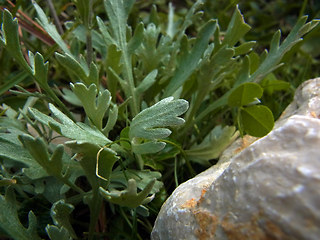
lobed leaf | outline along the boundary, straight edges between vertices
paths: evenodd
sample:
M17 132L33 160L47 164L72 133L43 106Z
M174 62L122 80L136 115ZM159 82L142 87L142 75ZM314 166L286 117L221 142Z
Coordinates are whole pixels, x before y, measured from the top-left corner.
M181 99L175 100L171 97L164 99L152 106L140 112L137 116L133 118L131 125L130 124L129 138L134 147L138 147L137 145L144 144L145 147L139 146L139 152L141 151L141 147L144 148L144 152L148 152L148 149L152 149L152 153L156 151L160 151L165 145L156 141L167 137L172 133L167 127L180 125L184 123L184 119L177 117L186 112L188 108L188 102ZM153 142L143 143L139 141L144 139L149 140L153 140Z
M67 230L63 227L60 228L54 225L47 225L45 229L50 239L51 240L72 240L72 239Z
M188 150L185 150L185 154L190 161L198 162L204 165L210 165L209 160L217 159L221 154L239 135L234 126L228 127L230 126L223 127L220 125L218 125L205 137L201 143L193 146Z
M92 84L87 88L83 83L76 83L71 85L72 89L81 102L86 114L94 125L101 131L103 130L103 119L106 112L108 110L111 103L111 95L109 91L105 90L99 93L96 84ZM113 123L109 123L108 130L111 130L117 118L117 115L114 115L114 119L110 119L114 122ZM116 106L113 108L117 108Z
M99 188L100 192L101 195L108 201L112 203L131 208L136 208L140 206L141 205L149 203L154 197L154 195L148 196L152 190L154 185L156 181L156 179L151 180L146 186L143 190L138 193L137 192L137 187L136 180L134 179L129 179L128 182L128 188L122 191L115 190L109 191L106 190L101 187Z
M59 110L52 104L49 104L49 108L56 118L58 118L60 122L59 122L48 116L33 108L29 108L29 112L35 119L51 128L60 133L64 136L68 138L73 139L77 141L82 142L94 143L98 145L102 146L112 142L108 138L104 136L101 132L96 129L92 128L85 124L81 123L76 123L74 122Z
M72 55L67 45L63 40L57 30L54 24L50 23L49 22L46 15L38 4L34 1L33 0L33 5L37 13L39 18L38 21L40 24L46 31L50 36L58 45L64 52L70 55Z
M35 216L32 211L29 212L28 217L29 222L28 224L28 228L25 228L21 223L17 212L18 208L16 200L14 191L11 187L6 190L5 196L0 195L0 212L3 214L0 214L0 225L1 229L7 233L12 239L27 240L33 239L36 240L41 240L37 233L37 221Z
M175 72L173 77L166 88L163 97L167 97L171 95L180 87L184 84L184 83L190 76L197 67L200 60L203 54L207 48L209 41L214 32L216 28L217 22L212 20L207 22L200 31L195 43L190 53L186 54L182 59L178 67Z
M70 215L74 209L74 206L68 203L64 203L66 202L63 200L59 200L52 205L50 213L52 219L55 225L56 225L62 229L66 229L68 231L68 235L69 235L74 239L78 238L77 237L71 224L69 219L70 217Z

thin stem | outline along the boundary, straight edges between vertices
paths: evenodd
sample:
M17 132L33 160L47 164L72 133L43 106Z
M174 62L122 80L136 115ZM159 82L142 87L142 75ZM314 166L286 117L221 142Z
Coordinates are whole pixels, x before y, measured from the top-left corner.
M92 30L91 32L92 24L92 19L93 7L92 9L93 4L93 0L89 0L89 10L87 22L87 29L86 40L87 58L87 64L89 67L91 63L93 58L93 54L92 39Z
M55 9L54 4L53 6L52 0L47 0L48 6L50 10L52 16L53 16L55 24L59 33L62 35L64 32L61 24L58 17L56 12Z
M179 185L177 173L177 157L175 157L174 166L174 174L175 184L177 188Z
M99 188L95 188L97 189L93 189L93 195L90 205L89 203L90 211L90 218L89 231L89 235L88 239L91 240L93 240L94 239L95 229L97 222L99 218L99 213L101 209L102 203L102 197L99 193Z

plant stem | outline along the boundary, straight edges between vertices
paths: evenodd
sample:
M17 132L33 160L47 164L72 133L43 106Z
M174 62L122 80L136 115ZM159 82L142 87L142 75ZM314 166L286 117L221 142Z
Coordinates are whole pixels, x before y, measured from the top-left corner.
M135 85L132 72L131 58L128 53L127 48L127 46L121 46L125 49L124 58L124 62L125 76L129 86L129 89L125 90L127 97L128 99L131 95L132 96L132 100L129 104L133 116L132 117L136 116L139 113L140 109L138 102L138 97L136 96Z
M102 197L99 193L99 188L95 188L92 193L93 193L92 199L91 199L89 204L90 210L90 218L89 231L89 235L88 239L91 240L95 239L94 238L95 229L97 222L99 218L99 213L101 209L102 203Z
M53 4L52 1L53 0L47 0L48 6L53 17L55 22L55 24L59 33L62 35L64 33L63 29L61 25L58 17Z
M92 38L92 30L91 32L92 24L92 16L93 8L92 10L93 2L92 0L89 0L89 12L87 22L87 27L86 25L87 30L86 39L87 59L87 64L90 68L91 61L92 63L93 55Z

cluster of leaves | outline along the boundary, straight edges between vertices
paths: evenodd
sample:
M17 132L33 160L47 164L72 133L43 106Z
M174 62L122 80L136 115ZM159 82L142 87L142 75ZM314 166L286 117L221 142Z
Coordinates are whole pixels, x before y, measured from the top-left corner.
M7 10L3 11L0 45L2 54L9 54L15 61L12 66L6 65L11 72L0 85L0 91L3 95L0 122L0 208L4 214L0 214L0 229L4 235L17 239L40 239L45 237L55 240L83 238L94 239L110 238L115 239L143 238L137 231L138 222L147 234L152 228L152 222L147 218L151 214L156 215L166 196L166 192L197 172L196 168L210 166L231 143L240 135L248 134L260 137L266 135L273 127L273 114L267 107L260 104L264 89L268 93L289 88L288 83L274 78L271 73L282 65L283 58L309 32L317 26L317 20L306 23L307 17L301 17L282 42L279 30L272 37L269 49L259 54L251 50L257 42L244 40L251 27L245 21L237 5L224 32L216 19L205 20L207 15L201 10L204 0L197 0L180 18L171 3L166 15L153 4L147 13L138 10L149 5L131 0L76 0L70 7L77 13L65 23L65 34L59 22L51 23L43 9L36 2L19 7L31 8L37 14L38 33L20 18L26 15L15 6L12 11L18 13L19 21ZM23 32L21 43L19 38L20 26L32 32L31 37ZM34 35L41 40L33 40Z

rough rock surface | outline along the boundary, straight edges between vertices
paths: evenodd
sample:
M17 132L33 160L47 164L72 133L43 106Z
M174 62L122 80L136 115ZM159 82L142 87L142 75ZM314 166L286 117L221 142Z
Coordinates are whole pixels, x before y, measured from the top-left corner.
M216 239L220 240L265 239L319 239L320 233L320 78L306 81L297 89L294 101L290 104L276 124L274 130L261 139L247 138L238 140L225 151L218 164L179 186L168 199L163 206L158 216L151 236L152 240L181 239Z

